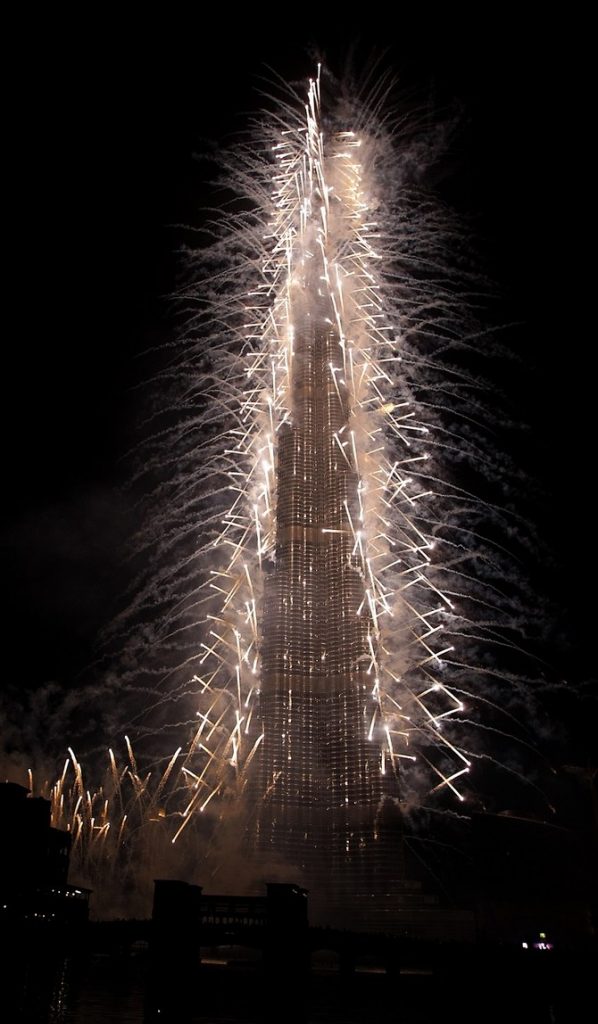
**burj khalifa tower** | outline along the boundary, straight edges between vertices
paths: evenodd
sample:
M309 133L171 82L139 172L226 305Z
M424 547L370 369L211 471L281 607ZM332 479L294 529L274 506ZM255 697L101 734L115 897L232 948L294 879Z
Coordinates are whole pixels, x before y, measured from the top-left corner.
M337 252L322 217L325 185L312 166L305 174L311 177L310 200L305 207L303 238L289 293L288 309L293 328L293 347L289 378L289 418L279 429L276 465L275 555L264 583L259 717L263 738L257 769L260 799L256 823L256 845L264 856L276 857L288 865L289 875L304 882L331 920L384 921L389 896L403 875L398 802L398 781L393 764L385 763L374 734L376 722L376 678L371 669L376 632L366 594L368 583L358 528L362 518L362 484L355 445L353 390L345 379L348 343L342 318L327 283ZM313 138L315 166L323 137ZM348 217L339 204L336 217Z

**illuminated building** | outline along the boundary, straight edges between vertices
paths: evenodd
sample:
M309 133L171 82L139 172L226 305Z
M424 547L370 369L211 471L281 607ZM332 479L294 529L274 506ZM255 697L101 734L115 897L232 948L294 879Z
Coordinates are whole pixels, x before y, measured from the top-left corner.
M405 889L399 795L411 805L443 790L462 802L461 779L472 767L454 725L466 706L462 700L465 666L452 641L474 634L453 601L468 568L461 538L444 537L448 526L461 523L461 498L442 483L440 460L447 439L434 440L437 388L444 394L447 371L433 359L432 343L444 349L462 326L452 292L436 272L438 219L436 208L404 191L384 125L357 104L331 102L321 114L319 79L310 83L305 105L286 106L257 132L259 145L243 144L230 156L230 185L240 200L238 214L223 218L221 235L204 260L199 323L205 306L213 331L211 350L199 330L193 352L203 372L197 376L197 401L185 398L194 420L176 433L190 465L189 490L177 476L172 504L184 532L201 518L206 532L197 551L198 575L183 558L164 578L178 601L170 623L194 672L192 681L197 700L192 740L180 766L184 793L171 843L177 844L198 812L215 826L205 857L227 871L233 846L248 832L258 854L259 880L283 879L309 888L311 908L325 892L331 920L339 917L334 908L352 907L354 920L379 918ZM178 571L189 575L172 587Z
M397 807L398 787L394 771L384 764L379 742L372 737L376 705L375 681L370 670L373 623L367 606L363 563L349 522L359 522L358 474L337 443L340 436L350 437L352 409L349 389L334 373L343 361L339 333L332 324L334 313L331 300L320 288L320 266L314 260L293 313L294 355L290 382L291 418L279 431L277 469L276 549L273 569L266 576L264 591L260 716L263 733L259 770L262 801L258 821L258 848L281 859L307 883L315 906L325 898L327 916L366 923L390 910L385 898L395 889L403 871Z

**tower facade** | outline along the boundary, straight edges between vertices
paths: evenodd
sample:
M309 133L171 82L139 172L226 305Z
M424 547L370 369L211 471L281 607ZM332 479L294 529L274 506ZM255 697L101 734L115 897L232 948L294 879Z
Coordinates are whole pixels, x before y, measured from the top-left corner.
M367 596L368 580L359 527L364 517L354 426L354 391L344 379L348 345L333 291L327 287L328 268L334 264L335 248L322 224L325 184L315 171L321 137L315 139L312 174L300 253L293 249L296 268L290 283L286 309L293 339L288 368L288 417L279 426L275 467L275 554L265 576L262 609L261 675L258 718L263 737L259 758L259 801L257 817L257 847L262 854L282 860L291 876L310 888L310 906L321 906L324 919L360 926L384 919L388 897L402 876L397 780L392 762L385 763L376 729L379 704L375 626ZM340 208L330 216L347 217L347 209Z
M196 810L213 818L214 840L206 855L234 886L248 860L247 889L266 879L299 884L310 891L310 908L322 904L320 919L355 926L394 927L392 914L410 895L404 867L399 791L411 796L430 782L430 793L446 788L462 798L454 782L469 770L469 760L453 741L450 718L465 709L448 684L457 669L442 657L453 649L447 630L454 610L434 563L436 516L435 466L429 464L430 430L411 390L415 350L408 337L435 312L435 298L420 281L409 194L387 190L394 166L383 122L370 122L367 110L333 99L329 122L320 115L318 82L311 82L304 108L283 105L284 118L274 117L257 153L247 145L240 153L242 204L233 214L234 268L211 276L221 318L213 357L198 349L209 376L209 417L226 425L208 469L213 506L206 501L207 520L213 530L207 579L193 592L191 608L207 605L205 633L197 655L198 723L183 769L188 797L175 840ZM424 210L424 249L435 237ZM242 275L243 291L236 295L237 274ZM248 856L247 837L258 861Z
M335 387L330 367L339 361L339 339L329 324L325 299L318 298L303 315L298 333L293 381L293 422L281 431L277 471L277 536L275 566L265 582L260 710L263 739L260 763L262 799L258 824L258 848L279 856L319 893L328 893L327 902L342 905L351 899L380 897L400 874L400 841L389 802L397 794L394 774L382 774L380 745L370 737L373 680L365 671L370 660L371 620L364 610L365 582L346 515L357 515L357 478L334 438L349 430L350 410L345 387Z

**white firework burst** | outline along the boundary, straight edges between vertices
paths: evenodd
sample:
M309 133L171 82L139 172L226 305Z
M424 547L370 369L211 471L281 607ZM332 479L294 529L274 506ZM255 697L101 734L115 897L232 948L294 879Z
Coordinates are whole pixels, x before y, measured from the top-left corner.
M484 283L470 270L466 238L447 211L413 180L415 121L384 116L385 79L363 100L340 88L322 101L319 71L303 99L289 88L222 157L219 184L225 201L201 228L201 244L185 252L189 283L178 296L186 324L160 377L153 435L144 447L140 478L150 491L151 521L139 537L139 552L147 562L135 600L119 622L131 668L127 682L144 706L135 723L138 739L188 730L191 707L196 723L173 777L189 791L173 841L196 815L225 794L241 796L262 738L253 715L259 691L263 574L276 555L277 447L281 426L292 420L291 387L295 322L315 300L314 286L328 303L342 358L329 368L331 386L349 396L350 421L334 438L358 483L354 510L346 505L346 518L363 578L364 598L358 613L367 617L372 702L366 731L381 744L381 771L398 770L405 802L421 802L445 790L460 802L474 759L485 756L472 730L484 706L506 704L517 679L487 655L495 645L512 648L522 600L506 577L513 577L502 536L520 529L516 514L464 489L472 466L479 479L505 479L505 462L490 446L493 412L484 395L487 385L470 371L462 354L483 347L474 313Z

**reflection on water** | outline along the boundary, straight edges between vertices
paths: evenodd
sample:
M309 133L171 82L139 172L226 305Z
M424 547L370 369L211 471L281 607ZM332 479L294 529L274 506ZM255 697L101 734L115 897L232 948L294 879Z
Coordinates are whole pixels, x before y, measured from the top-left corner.
M72 953L65 955L59 952L36 955L39 951L30 948L27 956L22 956L17 963L15 957L11 958L11 969L8 975L9 1001L9 1021L39 1024L143 1024L143 998L145 979L145 965L142 958L95 955L80 957Z
M69 990L68 985L69 961L66 957L59 962L55 974L55 981L51 995L48 1018L50 1024L60 1024L64 1021L68 1005L68 998Z
M94 955L83 964L79 964L74 972L69 1006L63 1019L66 1024L98 1024L102 1022L124 1024L143 1024L143 999L145 980L145 959L131 956L119 957Z
M473 964L463 966L458 978L432 970L406 970L392 980L372 969L358 973L349 982L332 964L316 961L301 993L295 985L281 987L274 977L267 983L258 963L212 960L189 976L191 1016L152 1011L144 1019L144 1000L148 978L152 976L148 953L129 954L49 951L28 943L26 956L22 947L8 948L2 963L7 969L2 993L8 993L8 1012L4 1014L5 1000L0 1005L1 1024L148 1024L155 1021L178 1024L254 1024L265 1020L279 1024L301 1020L308 1024L424 1024L441 1020L459 1020L460 1024L505 1024L568 1024L593 1019L584 1013L590 1005L583 990L589 973L581 958L574 957L560 979L550 970L518 972L508 970L479 978ZM304 1018L299 1006L304 993L308 1007ZM167 985L173 980L162 978Z

